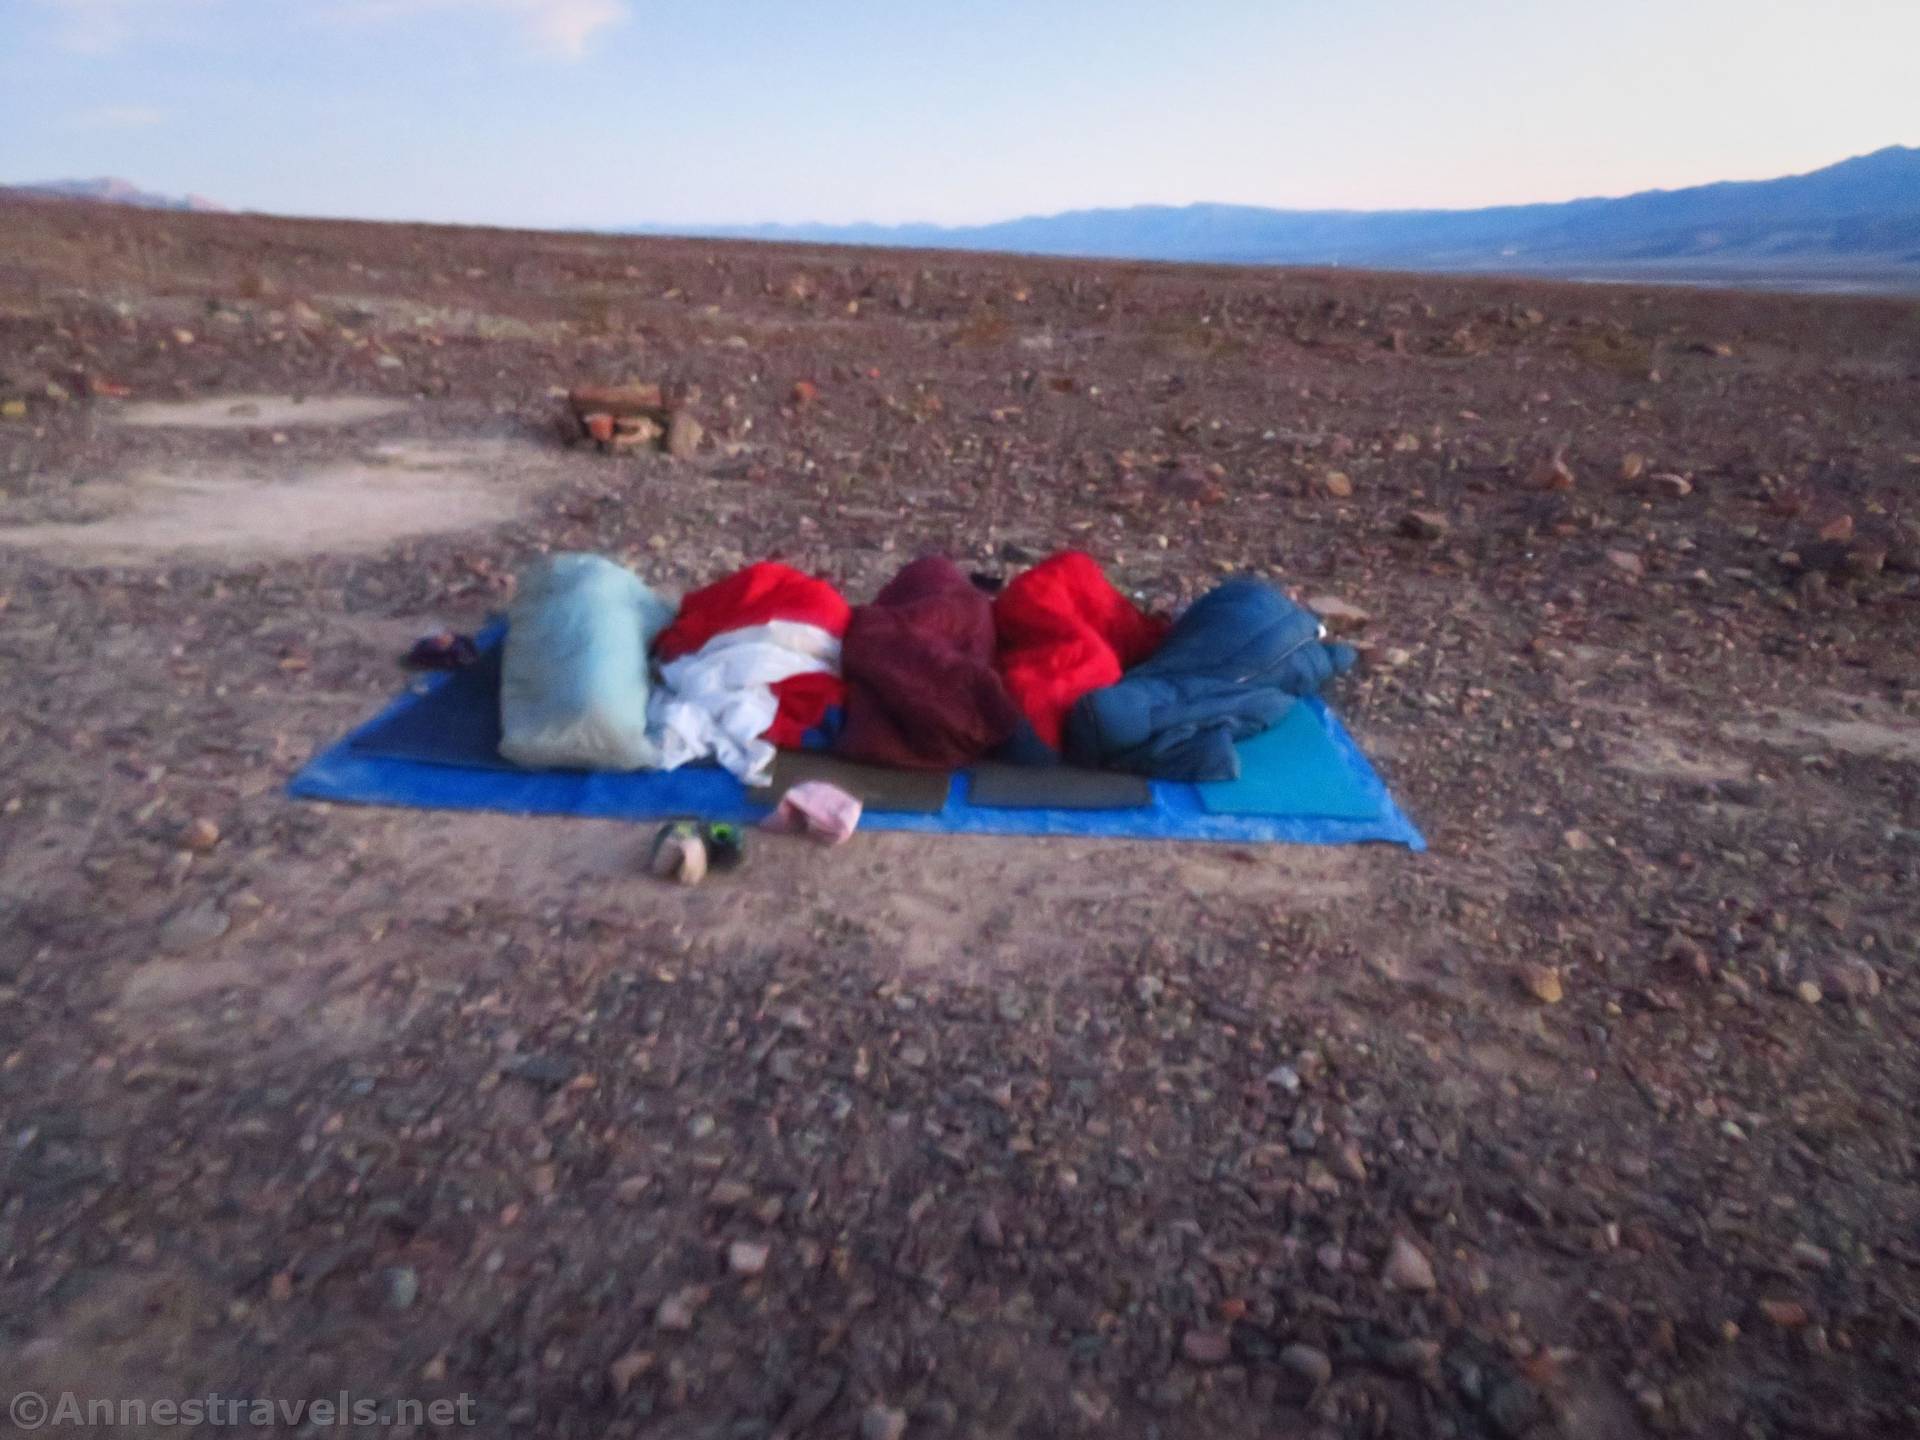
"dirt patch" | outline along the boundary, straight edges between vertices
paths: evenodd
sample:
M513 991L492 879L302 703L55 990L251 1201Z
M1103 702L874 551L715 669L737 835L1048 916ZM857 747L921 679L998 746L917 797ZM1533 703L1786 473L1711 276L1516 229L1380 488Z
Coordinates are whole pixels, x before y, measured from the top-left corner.
M141 402L125 406L113 414L118 425L191 429L281 429L304 426L346 426L386 418L408 410L406 401L364 396L312 397L243 394L219 396L184 402Z
M1613 767L1648 779L1703 784L1750 778L1752 768L1735 757L1652 728L1643 714L1641 728L1626 730L1609 742L1607 761Z
M1784 709L1733 731L1742 738L1790 748L1817 744L1849 755L1920 764L1920 722L1888 706L1862 703L1850 706L1854 713L1842 715L1820 715Z
M142 564L189 556L225 564L310 554L377 552L403 538L483 527L517 515L530 490L507 442L382 446L364 459L310 466L206 468L140 471L126 481L90 489L88 518L0 526L0 545L20 546L79 563Z

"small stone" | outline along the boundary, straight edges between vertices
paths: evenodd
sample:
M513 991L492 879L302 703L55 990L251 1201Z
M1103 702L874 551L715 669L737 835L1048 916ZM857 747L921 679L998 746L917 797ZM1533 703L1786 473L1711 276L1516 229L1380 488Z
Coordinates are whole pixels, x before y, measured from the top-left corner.
M694 1117L688 1124L688 1135L695 1140L702 1140L710 1137L717 1131L717 1122L713 1116L702 1114Z
M627 1205L637 1204L650 1182L650 1177L646 1175L637 1175L627 1177L618 1182L615 1188L615 1197L619 1203Z
M1572 490L1576 484L1574 474L1562 457L1556 455L1540 461L1528 475L1527 486L1532 490L1559 492Z
M1693 490L1692 482L1685 476L1672 472L1660 472L1651 476L1648 483L1655 492L1669 498L1683 498L1691 494Z
M704 426L689 412L683 409L674 411L667 429L665 443L667 452L676 459L689 459L697 452L704 436Z
M1268 1072L1264 1078L1267 1083L1276 1087L1289 1094L1297 1094L1301 1089L1302 1081L1298 1071L1292 1066L1283 1064Z
M402 368L404 362L397 356L390 354L381 354L375 359L376 368L391 370Z
M1424 1253L1404 1236L1396 1236L1382 1271L1382 1280L1393 1289L1409 1292L1431 1292L1436 1286L1436 1277L1432 1264Z
M1307 605L1326 625L1329 631L1335 634L1349 634L1365 628L1372 618L1369 612L1337 597L1329 596L1319 596L1308 600Z
M0 418L13 419L25 418L28 412L27 404L23 398L11 397L0 401Z
M875 1403L868 1406L863 1413L860 1422L860 1440L902 1440L907 1431L908 1417L904 1410Z
M191 330L180 328L173 331L173 339L176 344L182 346L190 346L196 343L197 336Z
M1398 647L1389 647L1382 653L1382 661L1389 668L1401 668L1410 663L1413 658L1411 652L1404 648Z
M1821 540L1832 542L1844 542L1852 538L1854 531L1854 522L1851 513L1844 513L1830 519L1819 528L1818 535Z
M615 1360L608 1366L608 1382L616 1398L625 1397L635 1381L653 1368L655 1358L652 1352L635 1350L628 1352Z
M696 1312L692 1297L684 1291L662 1300L655 1313L655 1323L661 1329L678 1332L684 1332L692 1329Z
M1823 970L1821 981L1823 990L1830 990L1841 999L1849 1003L1858 1004L1878 996L1881 989L1881 980L1877 970L1873 965L1857 956L1846 956L1829 963Z
M615 433L615 418L609 413L597 412L583 416L582 423L589 437L602 445L611 444Z
M1824 1248L1805 1240L1795 1241L1789 1253L1793 1264L1802 1268L1824 1270L1831 1266L1831 1253Z
M1645 470L1646 462L1644 456L1637 452L1630 452L1623 457L1619 472L1620 479L1624 482L1632 482L1639 479Z
M385 1273L386 1295L389 1308L401 1311L411 1308L418 1296L419 1284L417 1273L410 1267L391 1267Z
M1606 562L1616 570L1631 578L1638 579L1645 575L1645 566L1642 557L1635 552L1617 549L1606 551Z
M724 1179L715 1182L708 1194L708 1203L718 1209L732 1209L743 1205L754 1195L751 1187L741 1182Z
M1329 1273L1338 1273L1345 1267L1346 1253L1342 1247L1330 1241L1317 1247L1315 1253L1317 1263Z
M1332 1148L1329 1158L1333 1172L1354 1183L1364 1183L1368 1177L1368 1171L1360 1147L1350 1140L1339 1143Z
M1689 937L1677 933L1669 938L1664 954L1665 961L1687 972L1700 981L1709 981L1712 977L1712 961L1702 946Z
M184 954L213 943L221 938L230 927L230 918L216 903L208 901L189 905L174 913L161 927L158 946L162 952L174 955Z
M1278 1356L1283 1366L1316 1390L1328 1383L1332 1376L1332 1366L1329 1358L1321 1349L1305 1344L1295 1343L1284 1347Z
M210 852L219 842L221 833L217 824L209 818L199 817L185 825L181 835L181 844L185 849L198 853Z
M1542 1004L1551 1005L1560 1003L1564 997L1564 990L1560 974L1557 967L1533 964L1523 966L1519 973L1521 983L1526 992Z
M1487 1414L1498 1433L1516 1440L1534 1433L1545 1412L1545 1405L1538 1391L1524 1379L1511 1376L1494 1387L1488 1395L1486 1403Z
M1331 471L1324 475L1321 480L1322 489L1331 497L1343 499L1351 497L1354 492L1353 482L1345 472Z
M1584 852L1593 849L1593 843L1590 837L1583 831L1576 828L1565 831L1562 838L1567 849L1577 852Z
M973 1234L976 1242L985 1249L997 1251L1005 1245L1005 1237L1002 1223L995 1210L989 1208L980 1212L974 1221Z
M1759 1308L1766 1318L1776 1326L1785 1329L1799 1328L1807 1324L1809 1316L1804 1306L1795 1301L1767 1298L1759 1301Z
M1193 1364L1201 1366L1215 1366L1224 1364L1231 1356L1231 1344L1229 1335L1223 1331L1194 1329L1186 1332L1181 1339L1181 1353L1186 1360Z
M770 1255L770 1246L766 1243L747 1241L735 1241L728 1247L727 1258L729 1270L735 1275L748 1278L760 1276L765 1271Z
M1405 513L1397 523L1398 533L1404 537L1427 542L1434 542L1445 538L1450 530L1450 523L1445 516L1437 512L1424 510L1413 510Z
M1810 980L1800 980L1794 987L1794 994L1804 1003L1810 1005L1819 1005L1824 997L1820 985Z
M794 382L791 392L791 397L794 404L799 405L807 405L818 399L818 386L808 380L802 379Z

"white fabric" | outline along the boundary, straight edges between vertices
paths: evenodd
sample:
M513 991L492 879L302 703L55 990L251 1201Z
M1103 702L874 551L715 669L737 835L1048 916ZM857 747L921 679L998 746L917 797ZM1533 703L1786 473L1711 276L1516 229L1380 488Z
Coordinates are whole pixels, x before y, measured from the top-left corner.
M789 621L775 621L716 634L697 652L664 664L649 705L649 729L661 752L660 768L668 770L711 756L747 785L767 785L776 748L762 737L777 715L778 701L770 686L799 674L839 672L840 640L819 626Z

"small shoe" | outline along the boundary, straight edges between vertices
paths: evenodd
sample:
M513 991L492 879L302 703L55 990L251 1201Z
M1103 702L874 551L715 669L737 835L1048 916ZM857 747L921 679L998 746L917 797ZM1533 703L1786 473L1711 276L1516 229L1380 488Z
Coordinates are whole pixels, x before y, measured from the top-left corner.
M714 871L725 872L736 869L745 859L746 836L739 826L724 822L714 822L701 826L700 834L705 846L708 864Z
M685 820L664 825L654 836L649 858L649 869L655 876L689 886L700 883L705 877L708 867L707 847L696 824Z

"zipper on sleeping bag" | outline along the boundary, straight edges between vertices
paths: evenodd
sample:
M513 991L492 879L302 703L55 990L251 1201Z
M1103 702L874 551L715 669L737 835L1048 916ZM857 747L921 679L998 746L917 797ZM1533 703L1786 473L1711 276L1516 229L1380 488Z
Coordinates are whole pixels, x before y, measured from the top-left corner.
M1316 634L1295 644L1264 666L1237 678L1235 683L1245 684L1266 678L1276 672L1297 654L1312 645L1323 642L1327 632L1324 623L1316 624Z

